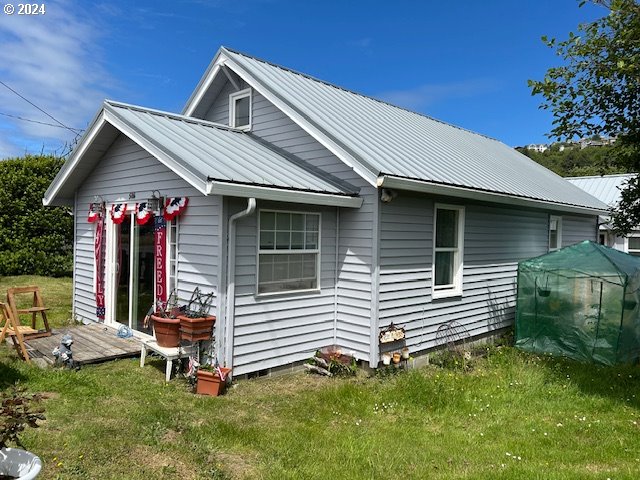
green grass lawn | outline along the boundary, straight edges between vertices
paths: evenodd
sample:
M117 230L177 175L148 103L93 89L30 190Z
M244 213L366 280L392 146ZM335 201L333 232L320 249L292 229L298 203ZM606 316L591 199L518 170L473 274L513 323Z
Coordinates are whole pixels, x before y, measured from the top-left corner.
M332 379L301 374L241 381L222 398L194 396L184 379L164 383L164 365L154 360L142 370L135 359L84 367L81 371L43 370L21 363L7 346L0 346L0 389L20 380L32 392L46 392L46 419L41 428L26 432L23 443L45 461L45 479L181 479L224 478L296 479L461 479L637 479L640 475L640 383L638 367L603 368L521 353L510 347L491 347L473 360L470 372L431 366L384 378Z

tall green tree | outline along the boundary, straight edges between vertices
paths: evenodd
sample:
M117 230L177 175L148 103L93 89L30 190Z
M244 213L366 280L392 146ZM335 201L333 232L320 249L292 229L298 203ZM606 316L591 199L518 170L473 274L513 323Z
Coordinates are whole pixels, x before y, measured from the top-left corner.
M70 276L72 272L73 220L70 209L66 207L44 207L42 201L45 191L63 164L63 159L50 156L26 156L21 158L0 161L0 276L7 275L35 274L49 276Z
M563 65L548 69L543 80L529 80L533 95L541 94L544 98L541 108L551 110L554 117L551 135L561 139L598 135L606 137L618 137L607 161L613 166L627 171L640 172L640 4L635 0L591 0L606 9L606 15L593 22L579 25L576 33L571 32L565 41L542 38L563 59ZM636 178L629 182L622 193L622 201L611 211L614 228L623 234L640 224L640 181Z

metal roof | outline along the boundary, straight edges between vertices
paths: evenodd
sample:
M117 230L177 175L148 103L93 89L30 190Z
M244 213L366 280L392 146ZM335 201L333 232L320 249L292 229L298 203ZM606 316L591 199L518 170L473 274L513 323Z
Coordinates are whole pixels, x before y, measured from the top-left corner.
M593 176L571 177L566 177L566 180L612 207L620 201L620 190L628 180L636 176L636 174L620 174L616 175Z
M106 111L116 116L129 127L159 148L179 164L204 181L216 181L264 186L325 193L351 195L355 194L354 188L326 173L313 169L300 159L271 148L265 143L244 132L221 125L173 114L115 102L107 101L104 107Z
M241 53L222 47L220 51L227 57L225 64L242 76L250 75L246 80L262 93L274 96L296 111L304 121L328 135L364 169L374 176L385 175L494 192L558 203L598 209L607 209L601 202L515 150L498 141L339 87ZM195 102L197 97L194 92L189 102ZM199 88L205 88L202 80Z

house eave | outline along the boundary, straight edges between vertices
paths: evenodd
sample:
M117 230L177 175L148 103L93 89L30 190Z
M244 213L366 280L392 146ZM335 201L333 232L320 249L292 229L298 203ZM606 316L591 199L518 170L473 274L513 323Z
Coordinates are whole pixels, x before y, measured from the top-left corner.
M361 197L306 191L261 186L209 180L207 187L206 195L216 195L249 198L254 198L273 201L327 206L353 208L361 208L363 201Z
M533 198L510 195L498 192L479 190L472 188L398 177L387 175L379 175L377 183L378 188L385 188L414 191L436 195L439 195L505 204L509 205L550 210L554 211L587 215L597 215L606 214L607 210L585 206L568 204Z

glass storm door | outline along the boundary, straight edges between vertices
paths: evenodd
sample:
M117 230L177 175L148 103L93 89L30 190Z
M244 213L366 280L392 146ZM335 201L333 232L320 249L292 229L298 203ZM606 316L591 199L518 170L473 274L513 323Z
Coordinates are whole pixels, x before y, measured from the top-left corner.
M154 276L153 272L154 258L154 241L153 220L144 225L135 224L135 217L128 212L121 224L111 223L108 241L111 269L109 294L112 315L107 315L111 323L127 325L134 330L149 334L153 333L149 327L145 328L143 324L145 316L153 304L154 292Z

